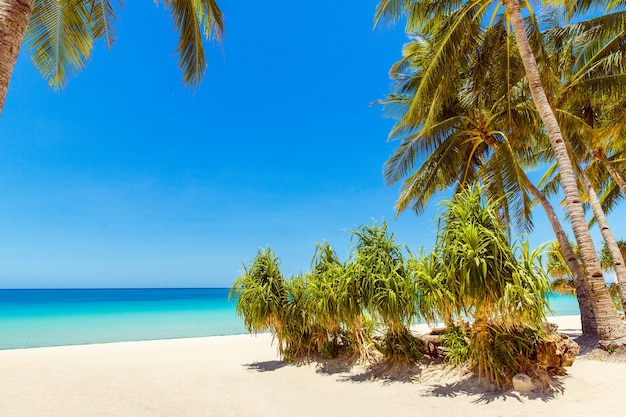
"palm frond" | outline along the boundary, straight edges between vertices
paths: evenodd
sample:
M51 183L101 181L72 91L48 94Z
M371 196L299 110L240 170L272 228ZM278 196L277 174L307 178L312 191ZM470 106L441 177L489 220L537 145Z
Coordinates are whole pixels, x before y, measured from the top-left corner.
M113 5L111 0L89 0L91 13L90 14L92 35L94 39L103 39L109 49L113 46L116 37L115 26L114 26L117 20L117 11ZM123 7L123 0L116 0L120 7Z
M183 72L183 79L186 84L196 88L203 78L207 65L203 43L204 39L221 41L224 29L222 14L215 0L164 0L165 7L170 8L175 27L179 33L178 51L179 57L179 65Z
M93 40L90 24L90 11L87 2L79 0L36 0L31 19L25 38L27 44L31 52L34 65L43 77L47 80L50 87L56 90L64 88L70 78L84 67L90 56L93 46Z

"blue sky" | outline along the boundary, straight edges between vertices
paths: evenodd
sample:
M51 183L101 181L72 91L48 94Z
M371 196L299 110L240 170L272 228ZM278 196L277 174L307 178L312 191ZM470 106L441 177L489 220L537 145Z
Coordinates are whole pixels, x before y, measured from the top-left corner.
M207 45L209 65L205 79L196 91L183 88L175 54L176 38L168 13L151 2L127 2L117 25L118 41L111 51L99 44L85 70L72 79L64 92L52 93L33 67L24 48L16 66L0 124L0 288L103 287L228 287L260 248L270 245L281 258L285 274L308 270L315 243L327 239L343 258L347 253L351 230L360 224L386 219L397 239L418 252L421 246L430 251L436 234L436 202L419 218L409 211L393 221L397 189L384 186L381 166L395 145L385 141L393 122L382 118L380 107L370 105L389 91L388 69L399 57L405 37L400 26L389 30L371 29L376 0L360 2L240 2L220 1L225 16L226 34L223 46ZM536 231L530 238L535 245L553 238L542 212L536 209ZM618 239L626 237L622 208L609 217Z

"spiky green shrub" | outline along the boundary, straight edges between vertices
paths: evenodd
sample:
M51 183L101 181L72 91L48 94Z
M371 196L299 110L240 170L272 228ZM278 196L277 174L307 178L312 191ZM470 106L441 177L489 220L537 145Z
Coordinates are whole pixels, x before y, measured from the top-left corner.
M420 359L423 351L423 344L411 334L409 328L417 316L417 296L415 284L404 260L403 246L395 242L393 234L387 231L387 224L383 221L379 227L376 223L370 226L363 226L352 232L355 240L347 273L348 277L358 286L362 306L384 329L384 336L377 346L388 362L408 362L413 363Z
M384 336L376 345L377 349L382 353L387 363L392 365L413 364L420 362L424 356L425 344L423 340L413 335L409 329L397 329L393 331L387 330Z
M474 324L471 331L470 356L470 362L480 378L485 378L499 387L510 387L513 376L519 373L525 373L534 374L537 370L534 363L538 346L543 336L543 332L538 332L536 328L519 326L514 328L506 328L490 325L485 322L479 322Z
M445 317L450 321L466 318L473 322L469 332L469 364L479 375L500 387L508 386L514 373L522 372L531 359L532 349L517 337L522 334L531 345L543 335L548 281L539 262L539 250L530 251L527 242L511 243L507 230L499 219L496 202L486 201L481 186L475 185L458 193L449 201L444 204L445 210L440 219L440 228L434 252L430 255L421 257L417 262L418 271L416 275L421 293L421 311L429 305L438 312L425 317L430 320L436 316Z
M353 347L353 340L345 323L351 319L347 318L350 312L346 312L344 304L346 299L345 288L345 267L339 260L337 255L328 242L317 244L307 282L308 297L307 302L307 309L314 318L313 338L317 350L324 358L328 359L336 357L342 353L348 353Z
M271 249L267 248L263 251L259 249L257 255L248 267L244 266L244 272L234 283L228 296L237 300L236 313L242 317L247 330L252 333L257 333L269 331L276 334L281 333L283 322L284 309L288 302L287 284L280 270L280 262Z
M306 284L300 276L290 280L286 280L280 270L280 261L271 249L259 250L249 267L244 266L244 273L235 282L230 292L230 296L237 299L236 313L243 318L246 329L253 334L269 331L278 342L279 353L285 360L290 361L307 355L310 350L311 335L309 317L306 310Z

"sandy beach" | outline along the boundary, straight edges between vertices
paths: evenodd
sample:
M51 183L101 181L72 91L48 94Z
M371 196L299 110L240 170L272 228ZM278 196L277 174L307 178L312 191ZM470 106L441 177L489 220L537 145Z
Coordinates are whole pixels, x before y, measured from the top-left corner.
M561 380L561 390L550 394L535 392L524 394L514 392L490 393L469 382L460 382L447 373L426 371L407 382L373 379L364 367L326 370L315 364L297 366L280 363L269 335L230 336L10 350L0 351L0 413L1 417L88 416L136 417L149 416L331 416L346 415L363 417L388 415L405 416L512 416L532 415L555 416L622 415L624 404L623 390L626 385L626 363L617 363L589 355L580 357ZM577 315L550 318L559 326L559 330L575 336L580 327Z

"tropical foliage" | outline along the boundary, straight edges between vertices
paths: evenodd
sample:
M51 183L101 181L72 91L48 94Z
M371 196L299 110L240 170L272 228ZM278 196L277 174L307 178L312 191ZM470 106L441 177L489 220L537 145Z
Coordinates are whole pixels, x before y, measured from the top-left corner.
M93 1L75 0L35 0L32 16L24 39L32 53L32 59L35 66L53 89L62 89L71 77L83 68L90 57L95 41L102 40L108 48L112 47L116 39L115 26L119 11L124 5L123 0L97 0ZM221 12L215 0L156 0L155 5L162 5L169 10L179 37L178 47L179 65L183 72L184 83L197 87L203 76L207 66L203 43L205 39L221 40L224 28Z
M561 248L558 242L553 242L548 249L547 253L546 271L550 278L550 288L552 292L560 294L567 294L576 295L577 291L574 284L571 272L566 262ZM615 306L618 310L623 310L623 304L617 282L612 282L608 284L609 292ZM599 255L600 260L604 269L610 271L613 267L614 262L605 242L602 248ZM617 241L621 251L626 252L626 242L622 240ZM574 250L578 260L578 249L576 245L572 244Z
M440 219L440 230L433 254L422 258L418 264L423 263L423 268L417 267L418 281L429 282L429 287L425 295L431 299L442 298L433 305L440 317L451 316L452 321L458 322L468 318L472 323L467 330L468 345L465 347L470 364L480 377L484 377L500 386L506 386L515 374L524 371L528 372L537 344L543 335L543 324L545 317L548 282L539 262L539 250L530 251L527 241L512 244L506 230L499 218L497 201L484 201L482 188L474 185L461 191L445 204L446 209ZM444 339L461 347L465 329L454 330ZM458 349L452 349L453 355L450 360L457 362L463 358ZM434 276L426 275L435 272Z
M317 245L310 272L287 280L279 272L277 259L271 250L260 251L234 285L231 294L237 298L237 310L250 332L269 331L278 339L280 354L287 360L306 360L319 356L330 358L344 353L368 362L380 356L386 364L416 364L424 355L424 342L411 332L411 325L422 319L432 324L442 320L450 326L443 338L449 363L468 364L481 376L501 387L509 385L513 375L521 371L533 373L534 356L543 337L548 284L539 262L539 250L530 251L527 242L511 243L508 231L499 218L498 202L484 199L484 188L474 185L465 189L444 205L438 239L433 252L415 257L394 239L385 222L361 227L354 231L350 256L343 264L327 242Z
M97 41L102 41L110 49L115 42L116 38L115 26L119 11L124 5L124 0L30 0L0 3L0 20L3 25L14 21L10 30L1 32L0 47L0 55L3 59L0 63L0 114L3 107L11 75L20 49L23 42L29 47L34 66L55 90L63 89L71 77L84 68L89 59ZM179 37L177 51L185 85L197 87L206 72L207 62L204 50L204 41L209 40L221 41L224 30L223 16L215 0L154 0L156 6L162 5L170 14Z
M584 331L605 339L616 339L626 334L626 329L610 306L611 302L583 211L583 202L595 200L595 188L604 189L601 199L606 202L608 193L609 174L603 173L588 181L582 168L593 154L617 182L608 157L603 159L601 145L619 138L619 121L623 113L612 111L623 95L623 14L613 9L618 3L605 2L599 5L614 13L563 27L554 26L563 19L544 19L532 9L532 2L480 0L476 1L384 0L378 4L376 20L394 23L404 16L411 42L405 46L402 60L392 67L391 74L395 81L394 90L383 102L386 113L398 120L389 137L402 141L385 165L385 178L391 184L403 180L397 205L398 212L410 207L420 214L433 193L454 189L459 192L467 183L478 180L484 184L490 197L498 199L501 219L511 220L524 229L532 228L531 194L546 210L573 274L582 313ZM577 264L566 235L546 198L527 178L525 171L545 162L554 164L568 214L580 252L581 265ZM613 237L597 203L592 208L612 252L617 276L626 275L623 259L612 243ZM593 1L572 8L573 2L555 2L561 15L585 13ZM529 10L523 21L520 7Z

